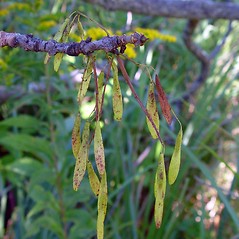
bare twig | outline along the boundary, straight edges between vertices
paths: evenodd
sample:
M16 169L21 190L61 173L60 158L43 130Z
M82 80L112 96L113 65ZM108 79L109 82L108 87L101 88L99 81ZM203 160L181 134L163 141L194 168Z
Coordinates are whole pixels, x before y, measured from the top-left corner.
M222 39L220 44L218 44L210 54L209 57L210 60L214 59L216 56L220 51L223 46L224 45L227 38L231 32L232 30L232 21L229 21L228 27L226 32L223 38Z
M195 81L194 81L190 87L190 88L182 97L183 100L188 100L192 94L193 95L196 92L207 78L210 70L211 61L214 59L221 49L230 33L232 29L231 22L230 20L227 31L224 36L220 44L216 46L212 52L211 53L207 53L196 44L192 41L192 36L199 22L198 20L192 19L194 20L189 20L185 28L183 35L183 37L185 44L190 51L194 54L201 63L201 69L199 74Z
M194 19L192 19L187 22L183 35L183 39L185 44L190 51L197 57L199 61L203 62L206 64L208 64L209 63L208 54L196 44L193 42L192 37L195 30L199 22L198 20Z
M77 56L80 54L89 55L95 51L102 50L106 52L114 52L120 47L124 47L125 45L130 43L136 45L134 46L144 45L148 39L142 34L136 32L128 36L124 35L120 36L104 37L102 39L92 42L90 38L89 38L78 43L77 42L61 43L57 42L54 40L45 41L38 38L34 37L30 34L10 33L5 32L0 30L0 47L8 46L11 47L18 47L22 48L27 51L40 52L46 52L50 55L54 55L58 53L62 53L67 54L71 56Z
M95 95L96 99L95 109L96 115L96 120L98 121L100 117L99 101L99 97L98 84L98 78L96 70L95 61L93 64L93 72L95 83L95 93L96 97Z
M84 0L85 2L89 2L93 4L97 4L108 10L117 10L130 11L136 13L147 15L156 16L171 17L176 18L197 19L239 19L239 4L226 2L216 2L208 0L193 1L177 0L122 0L118 1L114 0Z

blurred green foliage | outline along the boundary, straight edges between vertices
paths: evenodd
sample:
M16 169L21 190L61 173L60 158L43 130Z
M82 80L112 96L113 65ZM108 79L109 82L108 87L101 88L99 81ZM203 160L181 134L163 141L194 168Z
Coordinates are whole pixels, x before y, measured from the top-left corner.
M153 191L154 176L159 155L157 142L152 139L146 127L145 117L123 81L121 85L124 101L124 113L122 122L113 121L111 94L112 84L107 88L103 116L105 125L102 131L105 148L109 190L109 207L106 220L105 238L161 238L166 239L189 238L232 238L238 236L239 220L238 188L239 146L238 111L239 93L238 73L239 51L238 40L239 28L237 22L233 22L233 30L220 53L212 64L210 75L197 94L192 96L188 102L184 102L178 114L185 131L181 170L175 185L167 188L163 223L160 229L156 230L153 219L154 196ZM76 100L78 84L73 81L82 72L84 65L83 57L64 57L58 73L54 73L52 61L47 65L43 64L45 54L39 53L25 52L21 49L0 48L0 86L7 86L10 90L19 85L24 93L17 97L12 97L0 106L0 238L32 238L63 239L94 238L96 234L96 218L97 208L96 199L92 193L86 177L77 192L73 191L72 186L73 169L75 163L71 149L71 132L78 107ZM11 32L31 33L44 39L52 38L59 26L70 13L76 10L80 10L113 31L125 31L126 25L127 13L117 12L106 12L100 8L76 1L62 0L43 1L39 0L30 1L1 1L0 6L0 29ZM137 50L136 62L153 66L159 74L163 86L171 102L181 98L200 71L199 63L185 47L181 39L181 35L186 21L133 15L132 27L139 27L159 29L163 33L177 36L177 43L164 42L158 39ZM196 41L207 50L211 50L221 39L227 28L227 23L221 20L212 22L204 20L195 35ZM126 67L143 102L146 102L149 80L146 75L131 62L127 60ZM162 119L161 134L166 143L166 166L172 153L178 128L173 126L169 129ZM94 93L93 86L82 110L83 116L92 106L91 97ZM81 18L85 28L94 27L93 23ZM98 54L99 68L104 64L104 59ZM89 155L93 158L93 147ZM172 106L177 111L177 105Z

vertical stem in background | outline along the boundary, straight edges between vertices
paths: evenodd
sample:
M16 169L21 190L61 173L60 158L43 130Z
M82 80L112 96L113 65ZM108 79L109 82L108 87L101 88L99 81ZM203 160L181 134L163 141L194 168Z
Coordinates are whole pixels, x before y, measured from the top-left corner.
M123 60L119 57L121 56L117 56L117 60L119 65L119 67L126 82L130 88L133 95L136 100L140 106L141 108L144 112L147 118L148 118L152 125L156 133L159 140L164 147L164 145L163 141L156 126L153 121L151 116L139 98L130 80L130 78L124 66Z
M67 226L65 214L65 208L63 198L62 182L61 175L58 169L57 162L57 156L56 141L54 128L54 124L51 115L49 118L50 141L53 147L53 162L56 174L57 174L56 179L56 183L57 191L59 198L60 213L63 226L64 238L65 239L67 239ZM50 77L48 69L49 69L49 65L47 65L45 66L46 86L46 94L47 102L50 108L52 107L52 101L50 91Z

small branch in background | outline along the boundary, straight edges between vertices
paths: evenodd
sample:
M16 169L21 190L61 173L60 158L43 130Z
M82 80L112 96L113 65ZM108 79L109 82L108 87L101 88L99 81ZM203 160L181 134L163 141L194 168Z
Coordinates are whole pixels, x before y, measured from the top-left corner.
M193 41L192 36L199 22L198 20L194 19L188 21L184 30L183 37L184 42L187 47L198 59L200 61L206 64L209 63L208 54L196 44Z
M209 59L211 60L215 58L217 54L218 54L225 43L226 40L230 33L231 33L232 29L232 22L230 19L227 30L223 38L222 39L221 43L217 45L211 53L210 52Z
M201 19L239 19L239 4L227 2L219 2L208 0L193 1L177 0L137 0L139 1L131 0L122 0L118 1L106 0L83 0L86 2L99 5L105 9L110 10L116 11L117 10L130 11L134 13L142 14L148 16L158 16L175 18L196 19L200 20Z
M147 146L139 156L136 161L134 161L133 165L135 166L133 167L138 167L146 158L150 152L151 148L150 146Z
M104 37L102 39L91 42L91 37L78 43L76 42L60 43L54 40L45 41L35 37L31 34L9 33L0 30L0 47L8 46L13 48L17 47L22 48L27 51L38 52L46 52L50 55L54 55L58 53L62 53L67 54L71 56L78 56L79 54L88 55L96 51L101 50L108 52L115 52L119 47L124 48L128 44L133 44L136 46L143 46L148 39L142 34L135 32L129 36L125 35L120 36Z
M227 38L232 30L231 20L229 23L227 31L224 36L220 44L218 44L210 54L206 52L196 44L193 41L192 36L199 22L200 21L193 19L195 20L189 20L185 28L183 35L183 39L187 47L196 57L200 62L201 64L201 69L199 74L195 81L192 84L186 93L182 96L182 100L186 101L200 88L207 78L209 74L211 62L216 56L219 52L225 43Z

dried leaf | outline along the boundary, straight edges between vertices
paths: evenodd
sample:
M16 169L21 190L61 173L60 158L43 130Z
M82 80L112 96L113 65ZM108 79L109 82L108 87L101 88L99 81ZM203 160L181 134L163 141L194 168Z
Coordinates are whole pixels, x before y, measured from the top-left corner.
M64 32L66 28L69 24L70 22L70 18L67 17L63 23L60 27L58 31L55 35L53 39L56 41L60 42L62 38Z
M63 32L62 39L61 37L61 42L67 42L70 32L74 24L74 20L73 20L67 24Z
M168 173L168 180L170 185L172 185L175 181L178 175L180 166L181 156L181 149L182 139L183 133L181 124L179 121L180 125L180 129L179 132L177 136L174 150L170 163Z
M85 33L85 32L81 23L80 18L80 14L78 17L77 29L78 27L79 34L82 40L84 39Z
M149 88L147 104L146 108L151 116L152 119L159 133L159 117L156 102L154 92L154 86L153 82L150 82L150 84ZM158 137L158 135L149 119L146 116L146 119L147 125L152 137L155 139L159 138Z
M87 91L89 86L92 73L93 66L94 60L95 62L95 57L89 57L88 59L87 66L84 72L80 88L78 94L77 99L79 103L81 103Z
M54 57L54 70L57 72L59 69L59 67L63 58L64 54L62 53L57 53Z
M81 120L80 113L78 113L75 120L72 132L72 149L74 157L77 159L77 157L80 147L81 142L80 135L80 124Z
M159 228L161 225L163 213L164 201L166 189L166 175L164 161L164 155L161 153L159 158L158 165L156 173L154 186L155 202L155 208L154 215L156 227Z
M168 101L165 93L160 83L158 76L156 74L155 80L156 88L158 96L158 98L162 111L163 115L165 118L168 124L171 124L172 120L171 109L170 105Z
M100 190L98 200L98 209L97 226L97 239L103 239L104 237L104 223L105 217L106 215L108 198L107 193L107 179L106 172L103 173L100 184Z
M88 143L89 137L89 131L90 123L88 122L86 122L84 127L82 137L82 141L77 157L76 162L73 179L73 188L76 192L77 191L82 180L84 176L86 170L86 166L88 158L89 142Z
M120 121L122 119L123 109L122 95L118 78L118 69L114 61L112 62L113 80L113 105L114 119L118 121Z
M94 151L96 164L98 171L100 175L103 175L105 171L105 157L104 150L103 141L101 133L100 123L98 120L96 123L94 139Z
M47 53L44 59L44 64L47 64L49 61L51 57L48 53Z
M96 174L92 165L90 161L88 160L87 164L87 168L89 180L91 188L94 194L98 197L100 189L100 182L97 175Z
M58 31L55 35L53 39L56 41L61 42L62 42L62 39L64 31L67 26L70 22L70 18L66 18L62 25L60 27ZM58 59L55 60L55 57L54 59L54 70L57 71L58 71L61 61L62 57L60 58L58 55ZM44 64L47 64L49 61L51 57L47 52L45 59L44 60ZM59 53L55 55L61 54L63 53ZM56 61L56 64L55 62Z
M54 38L54 40L61 42L67 42L71 29L74 24L74 20L70 21L70 18L67 18L62 25L60 29L57 33ZM54 70L57 72L59 68L62 61L62 59L64 55L64 53L57 53L54 58Z

